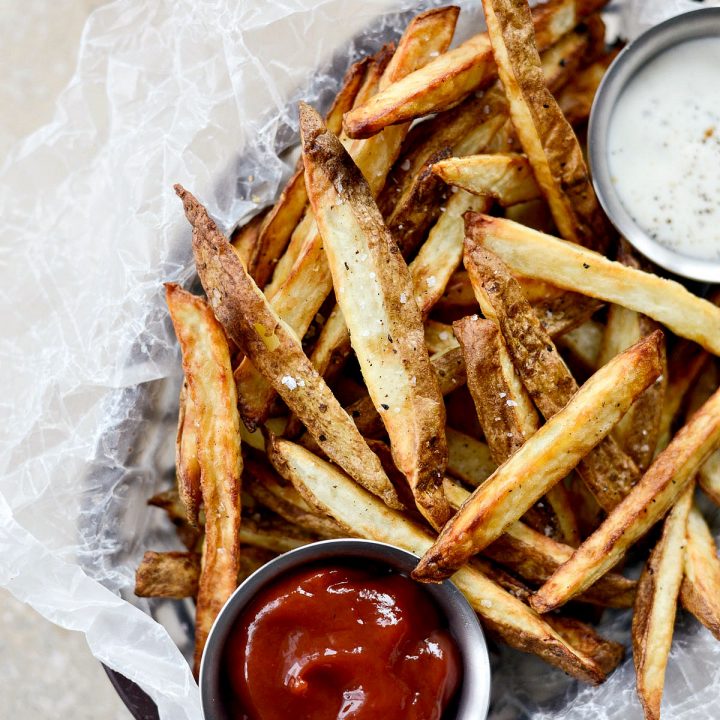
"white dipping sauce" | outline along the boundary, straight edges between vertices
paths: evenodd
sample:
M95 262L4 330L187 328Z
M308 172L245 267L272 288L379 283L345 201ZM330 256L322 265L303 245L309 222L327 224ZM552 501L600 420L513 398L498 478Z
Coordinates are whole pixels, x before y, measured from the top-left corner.
M634 76L623 91L612 114L608 132L609 166L612 180L623 205L638 226L658 242L682 254L703 259L720 260L720 36L687 41L667 49L651 60Z

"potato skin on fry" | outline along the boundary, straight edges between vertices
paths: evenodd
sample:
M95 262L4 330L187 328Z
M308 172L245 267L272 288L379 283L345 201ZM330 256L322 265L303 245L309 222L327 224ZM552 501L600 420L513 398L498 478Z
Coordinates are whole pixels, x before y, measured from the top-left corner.
M665 671L672 641L678 594L683 575L687 522L693 496L694 482L686 490L665 519L662 536L651 553L639 581L632 619L633 656L637 680L637 689L647 720L660 720L660 706L664 684Z
M205 518L205 539L204 560L199 582L195 639L195 670L197 674L207 636L218 613L236 587L239 566L240 486L242 467L241 444L236 390L232 375L231 362L225 333L206 302L173 284L166 284L166 296L171 317L182 352L183 366L196 418L198 437L198 460ZM228 243L229 253L239 263L234 250Z
M137 597L159 597L175 599L180 599L197 596L200 573L200 554L192 552L164 552L146 551L136 572L135 587L134 592Z
M571 127L545 83L529 6L524 0L482 0L494 57L509 103L511 116L516 133L533 169L535 177L547 200L557 226L563 238L603 252L610 240L610 228L594 193L580 145Z
M457 568L499 536L551 487L568 474L582 458L606 435L635 399L659 375L658 334L638 344L597 372L576 394L566 407L553 417L537 432L480 487L471 496L443 530L431 549L425 554L412 575L423 581L439 581L449 576Z
M313 434L326 454L372 491L380 494L389 503L398 508L399 501L377 458L369 448L328 387L312 366L295 335L272 310L265 297L252 280L224 236L219 231L205 209L189 192L177 185L176 190L183 201L186 214L193 227L193 248L199 275L217 317L231 336Z
M198 460L198 444L195 408L185 381L180 392L178 426L176 441L176 472L179 495L185 507L187 520L194 527L198 527L198 516L200 505L202 501L200 471Z
M447 461L447 447L444 433L445 411L438 385L425 349L422 320L413 295L412 278L395 242L383 222L369 187L338 139L327 130L316 112L306 105L300 105L300 120L308 193L322 237L336 292L369 393L388 431L395 463L407 478L418 508L434 527L440 528L449 518L450 509L442 491L442 477Z
M676 435L666 449L658 456L640 481L622 503L615 508L601 525L532 597L531 604L540 612L547 612L558 607L589 586L618 562L630 546L646 533L667 511L682 493L708 455L720 444L720 390L718 390Z

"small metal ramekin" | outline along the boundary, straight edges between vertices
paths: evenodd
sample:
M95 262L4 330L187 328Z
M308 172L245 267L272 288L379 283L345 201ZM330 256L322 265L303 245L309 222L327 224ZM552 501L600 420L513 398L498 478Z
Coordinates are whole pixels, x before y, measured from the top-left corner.
M211 629L202 659L200 674L200 685L202 704L205 720L228 720L220 688L224 645L229 632L243 610L260 590L285 574L311 564L324 561L331 563L359 559L384 565L408 575L417 564L418 558L410 553L390 545L374 541L353 539L340 539L317 542L283 554L255 572L240 585L223 608ZM459 590L449 580L439 584L424 585L423 589L428 592L447 619L448 627L456 642L462 658L463 674L454 720L485 720L488 710L490 686L490 666L484 635L476 615Z
M671 47L688 40L720 35L720 7L707 7L678 15L651 28L625 47L608 69L597 91L590 115L588 134L588 152L594 187L601 205L615 226L637 250L654 262L667 270L685 277L706 282L720 282L720 262L692 257L672 250L653 239L633 220L620 199L611 180L608 152L608 132L613 111L622 92L637 71L652 58Z

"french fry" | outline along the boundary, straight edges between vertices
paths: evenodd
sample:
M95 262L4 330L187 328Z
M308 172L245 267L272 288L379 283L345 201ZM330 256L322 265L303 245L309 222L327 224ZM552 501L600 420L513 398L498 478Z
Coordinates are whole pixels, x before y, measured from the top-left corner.
M282 475L292 482L305 499L319 511L326 513L358 536L392 544L419 555L432 545L431 535L398 513L391 510L349 480L344 474L303 448L288 441L276 439L272 444L269 454L271 462ZM476 569L466 566L454 575L453 581L464 594L481 619L484 625L513 647L536 654L579 679L595 683L601 681L604 676L601 670L592 659L583 655L567 644L560 635L515 597L501 588Z
M187 517L187 511L176 487L156 494L148 500L148 505L157 507L165 511L169 519L175 527L179 539L189 551L196 551L200 549L204 531L204 516L198 515L198 526L191 525Z
M297 492L292 485L284 484L274 471L265 463L251 458L246 461L245 470L247 492L262 505L305 532L314 534L323 539L343 537L347 535L342 528L330 518L313 513L311 509Z
M350 137L370 137L388 126L409 121L454 106L467 96L490 83L498 75L487 32L472 37L456 48L441 55L421 69L394 83L379 93L364 105L347 114L343 126ZM545 49L571 30L584 17L593 13L605 4L602 0L557 0L535 8L533 18L538 47Z
M496 325L492 321L478 319L473 316L456 322L453 327L463 350L468 378L467 385L473 399L479 420L495 464L500 465L518 450L540 427L540 421L533 405L511 361ZM553 513L543 512L539 523L529 519L530 524L545 528L550 521L554 531L559 531L561 538L571 545L576 545L579 540L578 527L563 483L559 483L548 491L547 498Z
M708 459L700 469L698 476L698 483L703 491L716 505L720 506L720 451L715 451Z
M170 314L182 352L183 367L196 417L198 436L198 455L205 520L205 548L197 601L195 644L195 670L197 674L207 635L218 613L235 588L239 569L240 483L242 464L236 390L233 380L227 341L222 327L205 301L192 295L175 284L166 284L166 296ZM228 255L241 264L231 245L226 241Z
M294 526L282 520L260 520L259 522L249 518L243 518L239 534L239 539L242 545L247 545L265 549L280 554L308 544L317 539L311 535L302 532Z
M432 354L445 352L458 347L458 343L454 336L452 326L433 320L427 320L424 326L424 337L427 350Z
M690 509L687 526L687 542L685 550L684 576L680 591L680 598L683 606L692 614L720 641L720 562L717 555L717 547L706 522L698 508L695 506Z
M262 223L252 252L243 258L245 264L256 283L262 288L271 277L276 263L284 251L294 230L306 209L308 200L304 182L304 171L301 164L288 181L275 204ZM368 57L352 65L347 72L337 95L326 117L327 125L335 132L340 132L343 114L351 109L356 96L368 72L368 67L374 60Z
M565 350L573 361L577 363L585 371L592 374L600 365L600 354L605 326L595 320L589 320L569 331L558 338L558 346ZM641 338L637 338L634 342L627 345L620 352Z
M567 475L583 457L604 438L634 400L659 374L658 334L634 346L593 375L562 410L551 418L474 493L444 528L437 540L415 569L414 576L422 581L437 581L447 577L470 557L484 548L501 535L509 525L520 517L550 488Z
M243 262L247 264L249 260L256 251L258 245L262 223L263 223L268 211L263 210L256 215L233 233L230 239L233 246L238 253Z
M476 216L467 215L468 235L466 242L465 263L478 299L485 316L497 322L505 339L507 349L524 384L539 410L548 420L565 407L578 390L578 386L547 333L545 332L506 266L495 256L474 244ZM624 454L612 437L606 437L581 460L578 471L603 508L609 511L620 502L639 478L639 472L630 458ZM660 342L661 332L655 338L655 344Z
M608 223L595 196L579 142L552 94L546 87L536 43L540 45L528 5L514 0L482 0L494 57L509 103L510 113L516 133L533 169L535 177L547 200L555 222L562 236L568 240L602 251L607 247L610 235Z
M473 155L459 158L455 157L435 162L431 170L446 182L476 195L492 197L504 207L541 197L541 193L526 157L515 153L487 155Z
M473 218L474 238L481 245L499 257L516 273L546 281L556 286L638 311L658 321L680 336L696 342L713 354L720 354L720 308L715 305L692 294L679 283L614 262L590 250L541 233L504 219L481 216Z
M447 426L446 433L448 448L448 457L447 470L455 477L473 487L477 487L488 478L497 467L491 456L489 447L481 441Z
M332 277L327 262L322 239L313 219L306 228L306 237L294 263L282 285L272 297L272 309L292 330L298 337L302 337L332 289ZM454 30L457 9L450 7L427 11L419 15L410 22L393 57L399 58L398 62L390 61L378 83L381 88L428 61L434 52L444 52L453 33L439 30L441 26L449 24ZM345 147L368 182L375 197L384 185L387 174L397 157L408 126L391 127L369 140L348 140ZM240 402L240 412L245 423L251 430L267 418L276 392L246 358L236 372Z
M441 527L449 516L449 507L442 493L441 481L447 459L447 448L444 435L445 413L441 395L425 349L421 316L414 300L411 274L383 222L368 185L337 138L326 130L318 114L308 106L300 105L300 120L307 188L314 214L321 233L339 305L345 318L369 393L388 431L395 463L408 480L418 508L434 527Z
M514 134L509 120L507 100L500 84L496 83L484 93L473 94L454 109L440 113L434 118L418 125L409 132L403 152L393 168L379 202L383 214L387 216L396 198L403 196L423 167L432 162L432 158L450 149L454 155L461 156L498 150L506 151L510 148L509 142ZM542 65L546 83L551 90L558 90L565 84L589 53L593 54L596 41L604 37L604 25L598 16L591 16L586 24L565 35L554 45L542 54Z
M544 533L533 529L521 521L515 521L505 529L507 531L483 550L483 555L509 568L515 573L533 583L541 584L551 576L555 570L572 556L575 547L556 541ZM635 595L636 582L617 573L609 572L578 597L579 600L604 607L627 608L632 606ZM458 510L471 494L456 482L446 478L444 482L445 492L452 507Z
M372 492L378 493L387 502L397 507L399 501L377 458L369 448L322 378L316 373L293 332L275 313L203 206L186 190L176 185L176 191L183 202L186 215L193 227L193 248L199 275L214 311L227 332L245 352L255 367L260 369L289 407L302 421L328 456Z
M195 408L187 388L187 382L184 382L180 393L178 427L176 441L176 472L178 491L186 512L187 521L194 527L198 527L198 515L202 497L200 473L198 458L198 443Z
M197 596L200 577L200 554L192 552L162 552L146 551L136 572L134 594L139 597L158 597L176 599L180 599Z
M622 503L613 510L599 528L577 549L573 555L538 591L530 601L539 612L547 612L563 604L590 585L618 562L629 547L642 536L661 518L680 496L704 461L720 442L720 391L717 391L676 435L666 449L658 456L640 481Z
M581 124L588 119L596 91L607 69L618 54L619 48L604 54L594 62L579 71L565 87L556 95L558 104L568 122L573 126Z
M637 680L637 689L647 720L659 720L665 673L673 636L677 601L683 574L688 516L692 503L694 484L690 484L665 519L662 536L651 553L639 581L632 620L633 657Z

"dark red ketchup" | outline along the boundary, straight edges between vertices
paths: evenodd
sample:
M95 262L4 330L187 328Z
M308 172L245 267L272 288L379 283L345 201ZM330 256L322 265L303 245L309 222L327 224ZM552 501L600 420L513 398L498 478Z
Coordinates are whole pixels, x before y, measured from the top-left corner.
M232 720L371 720L401 718L405 720L439 720L455 693L461 680L461 663L458 649L428 592L404 575L374 566L334 565L309 567L282 579L260 593L240 616L228 638L224 656L226 703Z

